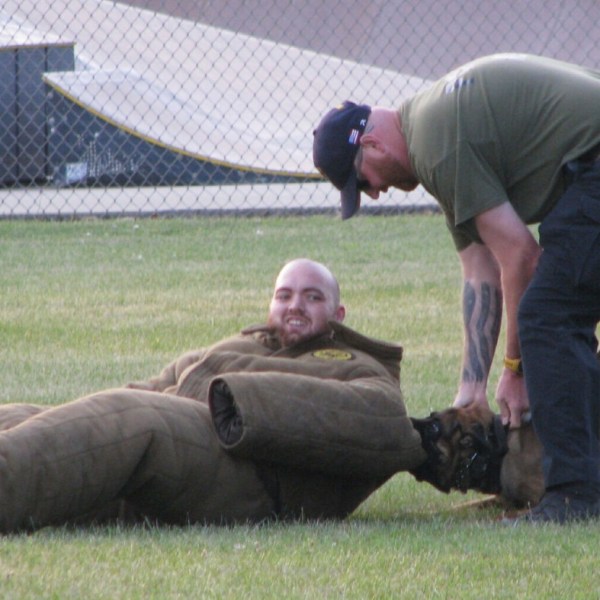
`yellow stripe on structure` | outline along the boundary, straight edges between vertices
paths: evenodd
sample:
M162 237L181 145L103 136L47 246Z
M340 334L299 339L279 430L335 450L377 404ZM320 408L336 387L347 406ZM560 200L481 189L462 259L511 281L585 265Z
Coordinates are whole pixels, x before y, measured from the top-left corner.
M299 179L324 180L320 173L311 172L300 172L264 169L217 159L212 157L187 150L162 141L157 138L147 135L114 119L80 99L74 94L66 90L44 73L43 80L45 84L77 106L103 121L133 136L146 142L179 154L212 164L237 170L259 174L297 178Z

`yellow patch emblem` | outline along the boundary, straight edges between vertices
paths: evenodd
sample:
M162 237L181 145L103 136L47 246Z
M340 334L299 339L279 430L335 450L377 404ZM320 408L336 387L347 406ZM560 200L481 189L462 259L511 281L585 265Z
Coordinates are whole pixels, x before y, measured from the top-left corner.
M349 352L345 351L336 349L324 349L315 351L312 355L317 358L324 360L329 360L344 361L351 360L354 356Z

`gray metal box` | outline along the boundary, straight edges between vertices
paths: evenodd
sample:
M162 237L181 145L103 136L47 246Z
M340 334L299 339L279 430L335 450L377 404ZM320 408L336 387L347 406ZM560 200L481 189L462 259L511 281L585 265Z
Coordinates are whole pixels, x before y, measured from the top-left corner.
M42 80L42 74L46 72L73 70L75 62L73 43L32 43L28 35L21 44L18 40L0 40L0 68L0 161L0 186L6 186L44 182L51 173L48 157L47 104L47 87Z

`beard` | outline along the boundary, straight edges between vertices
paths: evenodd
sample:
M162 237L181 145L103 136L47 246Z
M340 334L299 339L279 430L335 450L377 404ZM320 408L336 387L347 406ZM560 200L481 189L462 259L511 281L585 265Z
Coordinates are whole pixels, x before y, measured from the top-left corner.
M389 182L390 187L397 188L407 192L415 189L419 183L414 176L410 173L396 160L390 157L386 157L381 160L378 166L379 173L383 181Z

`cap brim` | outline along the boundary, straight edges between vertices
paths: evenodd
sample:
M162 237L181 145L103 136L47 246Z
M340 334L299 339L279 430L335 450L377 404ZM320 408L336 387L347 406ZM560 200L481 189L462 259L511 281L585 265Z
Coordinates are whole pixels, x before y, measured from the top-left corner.
M355 170L352 169L349 177L344 187L341 191L341 216L344 220L352 217L360 209L360 193L357 187L357 178Z

